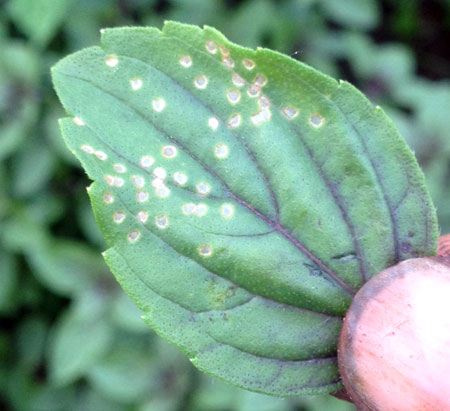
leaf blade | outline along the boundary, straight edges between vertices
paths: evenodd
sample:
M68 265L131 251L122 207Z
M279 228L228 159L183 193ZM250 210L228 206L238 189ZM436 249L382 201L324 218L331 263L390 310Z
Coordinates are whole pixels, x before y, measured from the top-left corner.
M435 253L436 223L433 208L415 159L389 121L349 84L338 82L284 56L268 50L248 50L230 43L212 28L202 29L168 22L162 30L138 28L104 30L100 47L87 49L64 59L53 70L53 80L64 107L75 119L60 122L66 142L94 181L89 191L96 218L110 247L105 257L117 279L145 314L145 321L161 335L187 353L197 367L244 388L281 396L335 391L340 385L335 352L341 317L350 303L352 295L366 280L394 262L408 257Z

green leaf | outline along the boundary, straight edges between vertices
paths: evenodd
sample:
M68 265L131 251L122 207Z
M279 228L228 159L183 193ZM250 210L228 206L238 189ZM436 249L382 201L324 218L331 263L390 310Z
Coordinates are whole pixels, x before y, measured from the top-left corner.
M108 307L107 299L97 291L90 290L81 295L80 299L67 311L59 317L59 322L56 327L50 343L49 360L51 380L58 386L69 384L86 373L91 368L95 366L103 357L110 346L112 337L112 329L108 323L104 321L105 312Z
M321 0L319 1L323 8L326 15L335 22L355 29L366 30L376 27L379 23L380 15L378 3L374 0L348 0L344 2L340 2L333 0Z
M14 255L6 252L0 249L0 269L2 285L0 288L0 314L4 315L12 311L16 308L18 300L17 296L18 294L19 277L18 272L17 261ZM0 245L3 245L0 240Z
M53 68L53 80L61 101L71 117L60 122L65 141L94 181L89 191L97 221L110 248L104 257L121 285L144 312L144 320L162 336L183 350L198 368L241 387L268 394L282 396L332 392L341 387L336 358L336 344L343 316L359 286L383 269L403 259L435 254L437 233L435 213L415 158L381 108L375 107L350 84L334 80L297 61L267 49L250 50L231 43L215 30L167 22L162 31L152 28L125 28L103 30L101 46L89 48L65 58Z
M10 0L8 4L8 10L12 19L23 32L35 43L41 46L45 46L52 38L63 21L68 15L68 10L71 5L73 0Z
M51 178L55 165L56 158L42 140L36 138L28 140L26 145L19 151L16 161L13 165L12 174L12 180L13 194L18 197L29 197L41 191Z

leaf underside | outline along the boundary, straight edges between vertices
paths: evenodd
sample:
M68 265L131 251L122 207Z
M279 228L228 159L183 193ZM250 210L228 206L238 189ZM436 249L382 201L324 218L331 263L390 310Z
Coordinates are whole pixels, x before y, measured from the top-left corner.
M281 396L334 392L341 387L336 358L336 344L342 318L356 291L373 275L403 259L435 254L437 231L435 213L415 158L384 113L347 82L338 82L288 57L266 49L250 50L228 42L217 30L167 22L161 31L153 28L106 29L102 32L101 47L91 47L65 58L53 68L53 80L59 96L70 117L60 121L64 139L94 182L88 189L96 217L109 246L104 257L119 282L144 313L144 320L158 333L184 351L198 368L246 389Z

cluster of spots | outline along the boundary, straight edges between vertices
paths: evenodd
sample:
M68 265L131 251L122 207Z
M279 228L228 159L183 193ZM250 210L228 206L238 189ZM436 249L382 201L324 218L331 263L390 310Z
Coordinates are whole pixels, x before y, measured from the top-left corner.
M123 187L124 183L125 183L123 178L115 176L108 175L104 175L104 178L107 184L112 187Z
M262 92L267 83L267 77L255 70L253 81L248 82L236 72L231 73L232 86L226 91L226 98L231 105L237 105L245 94L250 98L256 100L259 108L257 112L251 115L250 119L254 126L258 126L271 120L271 100ZM156 197L167 198L171 191L166 185L167 173L163 167L155 167L150 174L154 180L147 183L145 178L140 175L131 175L131 181L136 190L136 199L139 204L149 202L150 193L145 189L151 185L154 189ZM205 48L208 53L221 56L221 63L227 68L232 70L235 66L235 62L232 58L229 51L225 46L216 44L212 39L205 42ZM181 210L184 215L202 217L208 213L208 206L203 203L186 203L181 206ZM221 160L229 157L229 147L223 141L214 145L213 151L215 158ZM219 206L220 216L225 219L232 219L235 214L234 204L225 203ZM226 122L227 128L234 129L242 124L242 115L238 112L233 112ZM178 153L177 147L173 145L164 145L161 150L161 156L169 160L175 158ZM122 177L107 174L103 176L107 184L112 187L121 187L126 183ZM193 79L193 83L196 88L202 90L206 89L210 81L205 74L199 74ZM81 149L103 161L108 158L107 154L88 145L82 145ZM299 110L292 106L288 105L281 109L282 114L288 121L298 117ZM169 225L169 217L165 214L161 214L154 217L154 224L159 229L166 229ZM201 197L206 197L211 191L210 185L204 182L200 182L195 185L196 194ZM142 169L148 170L154 166L155 160L151 155L145 155L140 158L139 164ZM324 124L325 120L319 113L314 113L309 118L309 125L315 128L319 128ZM177 170L172 176L174 184L178 186L184 186L188 180L187 175ZM133 220L137 223L146 224L149 219L149 212L142 209L137 211ZM166 108L166 100L161 97L156 97L151 102L154 111L161 112ZM204 244L197 247L198 254L203 257L209 257L214 253L210 244ZM180 55L178 61L181 66L187 69L193 66L193 58L189 55ZM126 213L121 210L114 210L112 217L114 223L121 224L126 220ZM129 80L129 84L132 90L137 91L143 87L143 80L137 76ZM244 69L250 71L256 69L256 62L248 58L243 58L241 62ZM132 243L137 241L141 236L139 229L133 229L127 233L127 240ZM220 124L219 118L213 116L208 118L207 125L211 130L216 131ZM112 54L105 57L106 66L115 67L119 64L119 58ZM117 163L113 165L114 173L123 174L127 173L127 166ZM115 200L113 193L107 191L102 198L106 204L113 204ZM79 117L74 117L73 122L79 126L85 126L84 121Z
M206 204L201 203L197 204L191 203L186 203L188 204L184 204L181 208L184 215L194 215L200 217L201 217L207 214L208 208Z
M220 45L219 48L222 58L222 63L225 67L230 68L230 69L234 67L234 62L230 56L230 53L228 49L222 45Z
M212 255L212 248L209 244L205 244L198 247L198 253L203 257L208 257Z
M130 80L130 85L132 89L132 90L136 91L140 89L142 87L143 83L141 79L136 77Z
M267 96L263 95L258 100L259 111L251 116L251 120L254 125L258 126L264 122L265 122L269 121L271 117L271 113L270 109L271 103Z
M164 168L160 167L158 167L153 170L153 176L154 178L151 184L155 191L154 191L156 196L160 198L167 198L170 194L170 189L165 185L165 181L167 174Z
M268 97L262 94L262 89L267 83L267 78L260 73L255 76L253 81L247 88L247 95L251 98L255 98L259 97L258 103L259 107L259 111L251 116L251 120L254 125L258 126L264 122L270 121L271 113L270 109L271 103ZM222 63L228 68L234 68L234 62L228 49L222 45L217 46L214 41L208 40L205 44L206 50L212 54L216 54L219 49L222 57ZM291 120L297 117L299 113L298 109L292 106L286 106L280 110L286 119ZM241 92L237 89L231 89L227 91L226 96L229 102L234 105L238 103L241 99ZM231 129L238 128L242 121L240 113L232 113L226 125ZM312 127L317 128L321 127L325 121L323 117L317 113L313 113L309 119L309 123ZM232 72L232 82L235 86L240 88L246 85L246 80L236 72ZM256 63L251 59L247 58L243 58L241 62L245 69L250 71L256 68ZM212 130L216 130L218 126L218 120L213 117L209 119L208 124ZM224 150L219 150L222 154L218 153L216 147L215 152L216 158L222 158L227 156L228 152Z
M252 98L256 98L256 97L260 96L261 92L263 88L267 83L267 81L266 77L261 74L259 74L255 76L255 77L252 84L248 87L247 92L248 96Z
M184 215L194 215L198 217L202 217L207 214L208 208L206 204L202 203L195 204L193 203L187 203L183 204L181 208ZM220 206L220 213L223 218L228 219L232 218L234 215L234 205L227 203Z
M107 154L100 150L95 150L92 146L88 145L83 145L79 148L81 148L81 150L91 155L93 155L99 159L99 160L104 161L108 158Z

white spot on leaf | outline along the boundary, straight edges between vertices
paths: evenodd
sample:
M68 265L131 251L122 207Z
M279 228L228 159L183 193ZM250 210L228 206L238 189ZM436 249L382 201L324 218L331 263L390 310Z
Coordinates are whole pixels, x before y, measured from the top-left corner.
M82 145L81 147L81 151L82 150L87 153L89 154L93 154L95 151L92 146L86 145Z
M169 223L168 217L164 214L160 215L155 217L155 224L158 228L163 229L167 228Z
M223 204L220 209L220 212L221 216L227 219L233 217L234 213L234 206L231 204Z
M232 76L232 80L233 84L237 86L237 87L241 87L245 85L245 81L240 75L235 72L233 72Z
M154 163L154 158L148 155L141 157L140 162L141 167L146 168L147 168L151 167Z
M153 109L158 112L161 112L166 107L166 103L164 99L162 98L157 98L152 101L152 103Z
M165 158L170 159L174 158L177 154L177 149L175 146L169 145L168 146L164 146L162 149L162 154Z
M316 113L315 113L310 116L309 121L310 125L314 127L314 128L318 128L322 126L324 123L324 119L320 114Z
M167 174L166 170L165 169L161 167L158 167L154 169L153 174L156 177L163 180L166 178Z
M291 106L285 106L281 111L284 116L289 120L293 119L293 118L297 117L298 113L299 113L298 109Z
M119 61L117 56L113 54L109 55L105 58L105 63L110 67L114 67L118 65Z
M261 91L261 87L260 86L256 84L253 84L249 86L247 90L247 93L249 97L254 98L259 96Z
M204 257L208 257L212 255L212 249L210 245L206 244L202 245L198 248L198 250L199 254Z
M201 182L196 185L196 187L197 193L202 196L206 196L210 191L211 190L210 186L207 183Z
M121 174L125 173L127 169L126 168L123 164L114 164L114 169L117 173L121 173Z
M175 172L173 176L173 178L176 184L183 186L187 181L188 179L186 175L180 172Z
M229 119L227 124L229 128L233 129L238 127L241 123L241 115L238 113L234 113L236 114L232 114Z
M262 87L267 83L267 80L265 76L261 74L257 74L255 78L254 79L254 84L256 84Z
M112 204L114 202L114 198L112 194L108 192L104 195L103 199L104 201L104 202L108 204Z
M73 120L73 123L79 126L84 126L85 124L81 118L79 117L73 117L72 122Z
M121 187L124 185L124 181L121 177L117 177L109 175L104 175L105 180L108 185L117 187Z
M139 230L131 230L128 235L128 239L130 242L134 242L138 240L141 234Z
M148 213L145 211L139 211L136 216L136 217L140 222L144 224L148 219Z
M144 187L145 183L145 179L141 176L132 176L132 181L135 186L135 187L139 188L139 189Z
M207 214L208 208L206 204L201 203L196 206L194 213L195 214L199 217L201 217Z
M94 154L99 160L104 161L108 158L107 154L102 151L96 151Z
M139 203L143 203L147 201L148 201L149 197L149 193L145 191L139 191L136 196L137 200Z
M134 78L130 80L130 82L131 88L135 91L139 90L142 87L143 83L141 79L139 78Z
M208 78L204 75L198 75L194 80L194 84L196 88L200 89L204 89L207 87L208 83Z
M255 66L255 62L253 60L246 58L245 57L242 61L243 66L248 70L252 70Z
M167 198L170 194L170 189L164 185L160 186L155 189L155 193L158 197L163 198Z
M258 103L261 108L266 108L270 107L271 103L268 97L264 95L259 98Z
M197 206L195 204L191 203L187 203L182 206L182 210L183 214L188 215L190 215L196 213Z
M214 151L215 156L220 159L224 159L224 158L228 157L229 151L229 149L227 145L223 143L220 143L215 146Z
M266 109L262 109L262 110L251 117L252 122L257 126L258 126L264 122L265 122L269 121L271 117L271 113L270 110Z
M215 43L211 40L209 40L205 43L205 47L208 52L212 54L216 54L217 52L217 47Z
M122 211L116 211L113 215L113 219L115 223L120 224L125 220L125 213Z
M230 89L227 93L227 97L228 101L232 104L236 104L240 101L241 95L239 90L235 89L231 90Z
M212 117L208 119L208 124L211 129L215 131L218 127L219 126L219 122L217 118L213 117Z
M156 177L155 177L152 182L151 185L155 188L159 188L164 186L164 180L160 178Z
M179 62L181 65L187 68L189 68L192 64L192 58L188 55L184 55L180 57Z
M222 56L224 57L229 56L230 52L229 51L225 46L221 45L219 45L219 48Z
M222 62L225 67L230 68L230 69L234 67L234 61L229 56L225 56L222 58Z

